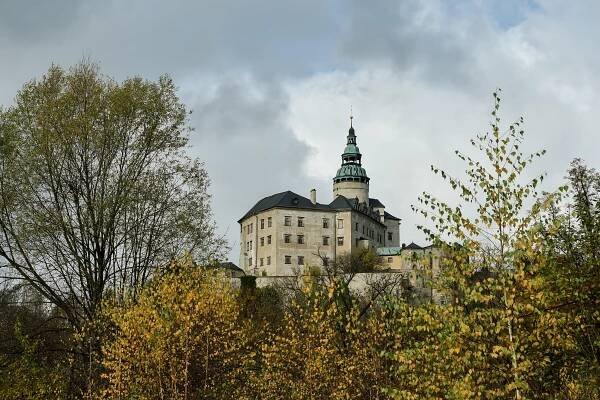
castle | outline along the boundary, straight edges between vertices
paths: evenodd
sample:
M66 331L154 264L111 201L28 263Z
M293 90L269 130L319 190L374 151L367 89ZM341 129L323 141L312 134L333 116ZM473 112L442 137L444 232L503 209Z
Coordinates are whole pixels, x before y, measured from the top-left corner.
M333 180L333 200L327 204L317 202L316 190L311 190L309 199L291 191L281 192L261 199L239 220L241 236L240 245L240 266L247 274L259 276L285 276L292 275L294 270L306 265L320 266L339 255L350 252L358 248L389 249L400 249L400 219L387 212L383 203L377 199L368 197L370 180L364 167L351 117L346 145L341 156L342 162Z

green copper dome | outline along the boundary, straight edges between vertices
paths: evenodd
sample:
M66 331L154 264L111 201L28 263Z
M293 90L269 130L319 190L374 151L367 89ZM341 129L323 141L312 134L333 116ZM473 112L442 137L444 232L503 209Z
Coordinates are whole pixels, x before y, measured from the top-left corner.
M338 170L335 178L368 178L366 171L364 168L358 165L347 164L341 166Z

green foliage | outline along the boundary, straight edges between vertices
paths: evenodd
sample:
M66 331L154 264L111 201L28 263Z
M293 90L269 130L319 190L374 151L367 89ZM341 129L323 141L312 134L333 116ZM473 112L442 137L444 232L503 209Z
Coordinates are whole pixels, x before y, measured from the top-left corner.
M256 289L256 277L254 276L241 276L240 279L240 284L242 292L249 291Z
M220 254L222 242L216 239L209 206L208 177L200 161L188 158L184 151L188 140L187 111L178 98L173 81L166 75L153 82L134 77L118 83L100 74L96 65L83 61L68 71L53 65L41 79L26 83L16 96L14 105L0 111L0 258L7 263L11 273L24 280L60 309L77 328L93 320L107 290L111 289L117 297L132 296L156 271L174 257L190 252L199 263Z
M546 281L546 290L552 297L553 309L562 315L564 321L561 327L563 334L573 338L573 346L564 349L564 363L562 372L568 382L568 389L583 398L600 398L600 173L583 165L581 160L575 159L571 165L568 176L570 184L568 202L560 207L555 207L546 214L542 220L542 227L546 244L546 250L551 261L544 270Z
M50 362L40 354L41 342L33 339L23 334L21 324L17 324L15 328L21 349L20 355L9 361L0 356L0 363L4 364L0 378L0 398L5 399L37 399L41 400L67 397L68 391L68 367L63 359L63 364Z
M69 382L69 361L65 354L59 351L66 345L68 338L68 327L55 312L44 309L38 296L27 288L9 287L0 290L0 399L42 399L67 397Z

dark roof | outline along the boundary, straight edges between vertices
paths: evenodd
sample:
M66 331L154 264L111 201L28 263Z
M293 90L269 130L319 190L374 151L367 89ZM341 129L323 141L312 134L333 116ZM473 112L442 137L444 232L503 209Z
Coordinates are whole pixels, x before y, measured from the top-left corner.
M412 242L408 245L403 247L403 249L415 250L419 250L423 249L422 247L418 245L413 242Z
M365 203L360 203L357 198L349 199L343 196L337 196L329 205L329 207L337 211L346 210L351 210L359 212L369 217L379 224L383 225L379 218L379 214Z
M374 208L385 208L385 206L377 199L373 198L369 198L369 205Z
M290 191L278 193L264 198L259 201L241 218L237 221L239 222L251 216L266 210L277 207L286 208L309 209L328 211L334 211L327 205L318 203L314 204L309 199Z
M330 208L336 210L349 210L354 209L357 207L357 203L356 199L347 199L346 197L342 196L337 196L329 205Z
M349 199L343 196L338 196L329 204L322 204L318 203L314 204L307 198L290 191L285 191L264 198L257 202L243 217L238 220L238 223L249 217L272 208L303 209L325 211L332 211L352 210L360 212L370 217L375 221L381 224L378 214L373 210L373 206L368 207L365 203L359 203L357 199ZM384 214L385 219L401 220L386 212ZM382 206L384 205L376 199L369 199L373 201Z
M218 269L219 268L221 268L235 271L244 272L244 271L232 262L221 262L217 264Z
M384 211L384 216L385 220L394 220L401 221L401 219L394 216L386 211Z

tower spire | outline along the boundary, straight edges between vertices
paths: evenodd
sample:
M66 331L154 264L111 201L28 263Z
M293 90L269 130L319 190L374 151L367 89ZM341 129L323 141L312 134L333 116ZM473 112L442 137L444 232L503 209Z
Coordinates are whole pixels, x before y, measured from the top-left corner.
M364 203L368 204L369 200L368 194L369 188L369 178L365 170L362 166L362 156L357 145L357 139L353 125L353 111L351 105L350 112L350 127L348 133L346 145L342 154L342 164L333 180L333 189L334 197L343 196L349 199L359 198L359 203Z
M355 132L353 126L353 115L352 104L350 107L350 121L349 138L355 136Z

